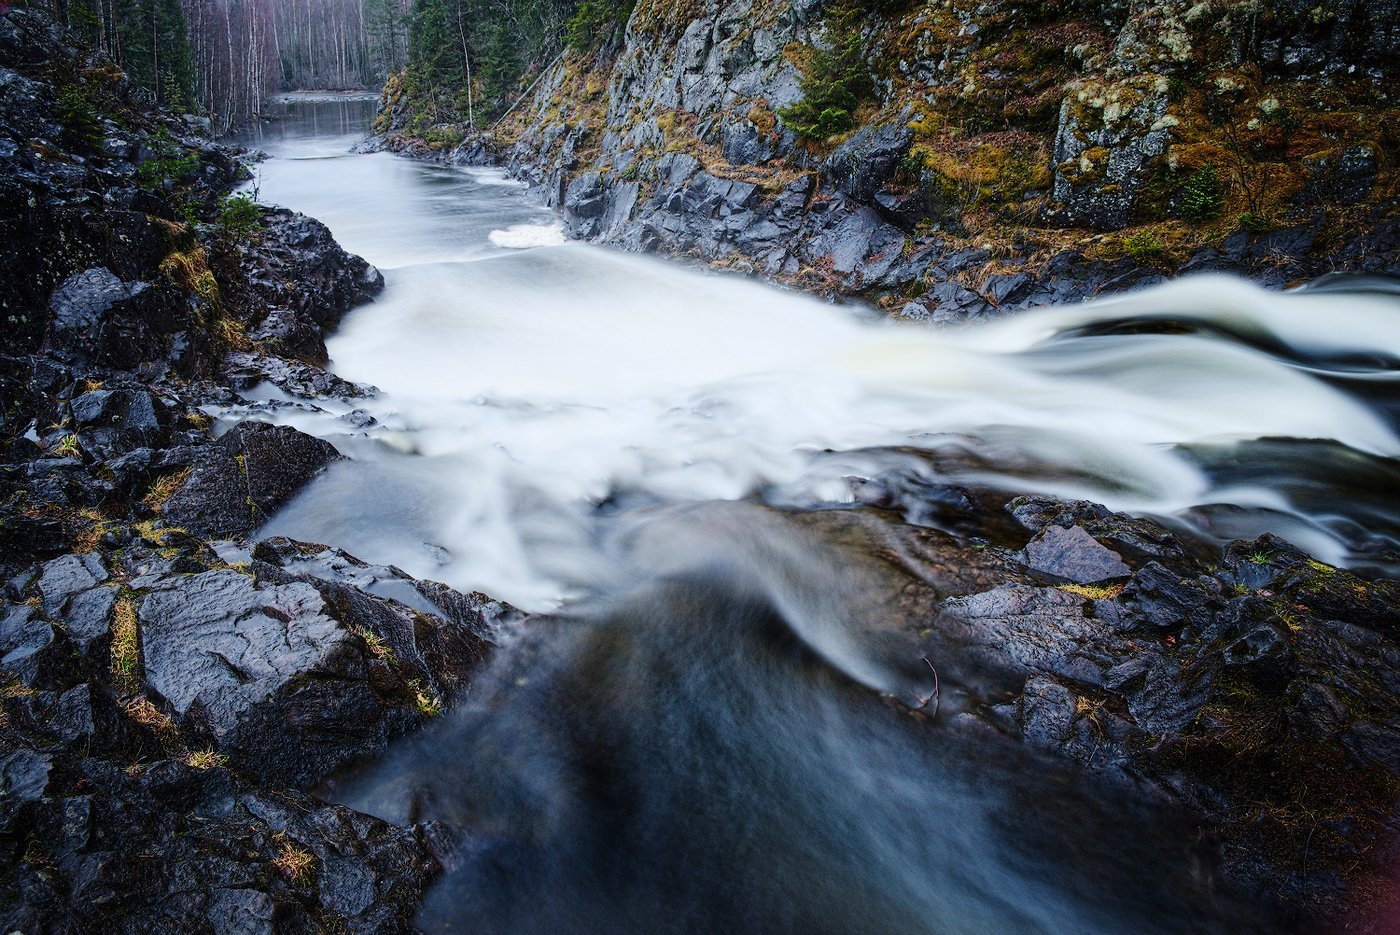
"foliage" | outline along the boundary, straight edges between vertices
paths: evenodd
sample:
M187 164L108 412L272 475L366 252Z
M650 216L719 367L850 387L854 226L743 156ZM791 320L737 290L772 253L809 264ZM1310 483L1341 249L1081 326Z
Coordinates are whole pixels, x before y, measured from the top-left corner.
M252 194L232 194L224 196L218 200L218 231L229 240L240 241L251 239L261 229L262 210L256 200L256 191Z
M68 26L115 61L137 85L145 89L157 103L180 109L188 109L194 103L194 75L187 23L180 0L52 0L55 10Z
M612 44L621 38L622 30L631 15L636 0L582 0L565 27L565 41L568 47L577 51L589 51Z
M1128 235L1123 241L1123 247L1126 254L1139 263L1149 262L1162 254L1164 249L1162 242L1150 231L1142 230Z
M200 164L198 154L185 148L162 127L147 139L146 146L154 155L142 161L137 169L137 178L140 185L148 189L159 188L183 180L195 172Z
M1218 216L1223 207L1223 200L1218 176L1214 165L1208 165L1190 175L1182 186L1180 205L1182 215L1185 219L1194 223L1204 222Z
M838 28L830 48L814 48L809 66L801 79L802 99L778 109L778 114L785 125L805 139L823 139L851 129L854 125L853 113L868 88L868 77L864 60L864 46L857 31Z
M1246 211L1240 215L1238 222L1240 229L1253 233L1263 233L1273 229L1276 225L1273 220L1266 215L1252 211Z
M56 110L59 121L71 136L92 148L99 147L104 136L98 109L92 89L86 84L75 82L62 86L57 95Z

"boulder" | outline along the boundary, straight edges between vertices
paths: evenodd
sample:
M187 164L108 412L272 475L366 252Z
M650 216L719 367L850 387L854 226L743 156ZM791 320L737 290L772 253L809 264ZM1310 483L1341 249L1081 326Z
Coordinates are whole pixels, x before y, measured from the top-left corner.
M328 465L340 457L331 444L286 426L246 421L235 426L199 456L188 478L162 508L167 521L196 534L223 537L249 532L261 524Z
M382 748L391 732L401 731L410 715L380 701L371 687L361 639L331 616L321 595L307 583L264 584L236 571L226 570L164 579L141 600L138 613L145 686L168 704L181 728L209 742L263 778L303 785L314 782L345 762Z
M68 277L54 292L50 302L51 317L45 340L45 350L64 361L130 369L142 362L161 358L170 348L160 339L176 327L175 307L180 301L169 289L144 282L124 282L106 268L92 268Z

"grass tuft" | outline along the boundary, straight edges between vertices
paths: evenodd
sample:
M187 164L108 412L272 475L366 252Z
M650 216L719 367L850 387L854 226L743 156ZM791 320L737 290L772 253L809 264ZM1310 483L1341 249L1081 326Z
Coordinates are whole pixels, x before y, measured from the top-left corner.
M279 849L279 853L272 863L287 879L300 886L309 886L315 881L315 858L310 852L298 846L286 834L278 833L274 839Z

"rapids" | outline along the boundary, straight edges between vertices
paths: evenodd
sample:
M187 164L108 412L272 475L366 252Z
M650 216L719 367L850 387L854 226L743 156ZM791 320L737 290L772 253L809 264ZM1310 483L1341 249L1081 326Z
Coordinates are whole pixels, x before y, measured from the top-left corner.
M556 220L498 171L422 164L386 154L347 155L361 128L351 104L298 105L318 117L290 121L262 144L273 156L257 172L260 197L323 219L345 247L380 267L389 285L380 300L352 313L328 342L335 373L385 391L358 405L379 423L367 431L313 411L280 410L272 416L329 439L350 455L276 518L266 532L337 544L361 556L537 609L554 607L605 580L612 562L597 543L618 508L756 497L778 504L811 506L851 501L850 479L896 466L952 481L1051 493L1156 517L1192 535L1229 540L1274 531L1330 563L1383 571L1400 536L1399 490L1400 300L1384 283L1336 283L1280 295L1224 276L1200 277L1093 304L1038 310L977 327L942 331L892 322L736 277L562 240ZM920 465L888 448L924 448L937 457ZM317 110L335 106L345 118L339 125Z
M315 216L386 275L383 297L351 313L328 342L336 374L383 390L370 399L308 405L261 386L227 418L256 414L323 436L347 454L262 530L322 543L551 615L515 638L443 722L333 789L344 802L397 819L446 818L472 829L419 919L429 932L1178 932L1270 930L1268 915L1225 894L1184 823L1122 789L1053 768L1006 739L957 729L955 705L930 727L896 714L880 695L917 696L919 674L901 669L879 611L890 583L860 557L792 522L794 514L855 502L859 478L887 472L1080 498L1156 517L1201 543L1275 532L1328 561L1384 574L1400 536L1396 361L1400 359L1400 301L1385 282L1330 282L1280 295L1225 277L1194 278L1117 299L1030 312L981 326L935 332L729 276L563 240L557 220L502 173L348 153L370 116L365 104L300 102L253 143L271 153L255 179L259 197Z

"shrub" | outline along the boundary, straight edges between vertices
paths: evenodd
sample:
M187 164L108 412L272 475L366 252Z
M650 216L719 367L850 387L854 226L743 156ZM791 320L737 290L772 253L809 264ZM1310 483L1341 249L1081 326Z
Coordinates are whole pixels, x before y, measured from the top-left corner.
M198 154L185 148L163 128L147 138L146 145L154 155L142 161L137 170L138 183L147 188L163 187L168 183L173 184L193 174L199 167Z
M261 208L255 199L256 195L234 194L222 197L218 203L218 232L228 239L238 241L250 239L260 230L262 214Z
M1218 216L1223 206L1223 202L1219 180L1215 167L1208 165L1189 176L1182 187L1181 192L1180 208L1182 215L1186 220L1196 223L1206 221Z
M801 81L802 98L776 111L784 124L805 139L823 139L851 129L855 124L852 114L866 90L867 80L862 43L858 34L852 32L838 35L830 49L814 49L810 65Z
M96 148L102 144L103 132L97 107L91 92L85 85L74 83L64 86L58 93L56 103L56 114L64 129L74 138L92 148Z
M582 0L565 26L564 36L567 46L577 51L585 52L607 45L620 38L621 32L631 15L635 0Z

